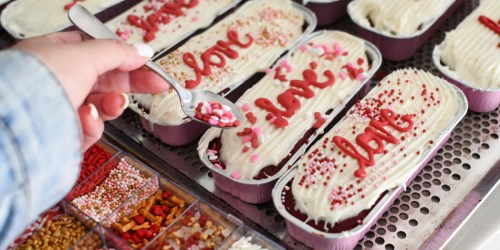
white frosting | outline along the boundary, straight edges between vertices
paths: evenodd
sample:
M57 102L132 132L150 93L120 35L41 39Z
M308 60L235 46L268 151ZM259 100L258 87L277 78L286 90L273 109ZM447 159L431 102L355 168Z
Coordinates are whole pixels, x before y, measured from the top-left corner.
M499 28L498 22L500 19L500 1L496 0L483 0L478 8L460 23L456 29L446 34L445 40L439 47L441 55L440 59L444 63L448 73L458 79L463 80L473 87L485 89L500 89L500 35L488 28L479 21L479 16L483 15L488 17L496 23Z
M353 0L348 6L348 12L352 20L362 27L369 29L373 29L380 33L388 36L401 37L406 37L414 35L441 16L455 0Z
M267 250L267 248L263 248L262 246L255 244L251 243L252 238L251 236L245 237L244 236L232 244L228 250Z
M239 53L237 58L231 59L224 56L226 64L224 68L211 67L212 75L207 77L203 76L201 82L196 88L207 89L217 93L227 88L246 80L256 72L261 71L274 62L278 56L302 34L303 14L298 10L293 8L290 0L282 0L270 1L258 0L247 2L236 11L203 33L192 38L179 48L156 62L182 84L187 80L196 79L195 71L184 63L183 55L188 52L193 53L199 66L203 67L199 56L209 48L217 44L217 40L228 41L227 34L228 30L236 30L240 41L246 44L249 40L244 34L250 34L255 41L247 48L242 48L234 45L230 47ZM149 114L142 112L131 102L131 107L141 114L151 122L163 125L181 125L184 121L185 115L181 109L177 94L173 90L154 95L144 94L132 94L132 98L150 110ZM219 62L216 57L212 56L212 61Z
M355 216L363 210L370 208L384 191L400 187L405 183L418 167L418 163L431 147L438 143L438 138L448 131L458 121L457 116L463 115L465 108L460 106L462 97L458 96L458 91L447 82L427 72L409 69L396 71L389 75L360 102L350 109L347 115L310 149L298 163L298 169L292 184L292 192L296 202L296 208L307 215L309 220L322 221L331 226L338 222ZM367 152L358 145L355 138L364 132L370 120L366 115L360 115L361 112L366 112L380 119L380 111L374 108L375 104L381 104L380 109L392 109L396 115L417 115L411 120L415 123L409 132L401 132L388 125L383 127L401 142L394 145L382 139L386 153L374 154L374 165L365 167L367 175L364 179L355 177L355 171L359 169L358 161L353 157L344 153L332 140L335 136L341 136L349 141L363 157L368 158ZM342 200L347 199L336 206L331 205L334 198ZM367 143L373 148L378 147L374 140ZM407 127L408 123L404 122L398 126ZM316 160L325 158L319 165ZM393 89L395 94L388 97Z
M235 4L239 0L200 0L197 5L191 8L182 8L184 15L181 16L169 15L170 21L166 24L158 24L159 31L155 33L155 39L146 43L156 51L158 51L171 46L184 37L198 29L208 26L220 12ZM165 5L165 0L153 0L151 1L140 1L137 5L106 23L109 28L114 31L118 31L125 34L121 38L130 43L135 43L139 42L144 43L143 36L146 31L131 24L127 21L127 17L132 14L146 20L148 16ZM144 7L153 7L152 10L146 11Z
M1 20L3 27L16 38L27 38L46 34L61 30L71 25L69 18L67 16L67 12L64 8L66 5L72 3L72 0L17 0L9 4L2 13ZM88 9L91 13L95 14L116 4L124 0L86 0L77 2Z
M344 80L339 76L342 66L351 63L357 68L361 68L366 72L368 68L364 42L346 33L335 31L327 31L309 41L315 46L302 46L285 59L292 68L291 72L286 73L287 80L304 80L303 72L310 67L310 62L317 62L316 74L319 82L324 83L327 78L323 73L329 69L335 78L333 85L322 89L310 85L310 90L314 92L314 97L310 98L296 96L300 103L300 107L293 116L287 119L289 125L283 128L278 128L264 117L270 112L257 106L254 101L260 98L267 98L277 107L283 109L276 98L288 89L300 90L299 88L287 86L286 82L281 82L274 79L276 68L250 89L235 103L240 106L247 105L251 108L245 113L252 112L257 119L254 125L245 118L239 128L228 130L213 128L209 129L199 142L198 150L200 156L205 154L209 143L214 138L220 137L222 144L220 158L226 167L225 171L228 176L238 176L242 179L251 180L264 168L271 165L276 166L291 152L297 142L302 139L307 131L312 128L316 121L314 113L319 112L324 117L328 110L337 108L344 103L345 98L350 97L363 83L362 79L357 80L348 77ZM241 153L246 145L242 142L243 137L236 135L246 127L260 129L260 133L264 139L257 148L250 147L249 151ZM335 43L339 44L343 52L348 52L347 56L334 57L332 61L328 60L324 50L319 46L324 45L333 53ZM357 62L358 58L363 58L360 66Z

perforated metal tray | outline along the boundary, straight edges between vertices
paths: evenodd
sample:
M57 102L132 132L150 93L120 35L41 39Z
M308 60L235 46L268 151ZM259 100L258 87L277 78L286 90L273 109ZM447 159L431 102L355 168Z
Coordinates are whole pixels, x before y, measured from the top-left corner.
M357 249L415 249L420 248L437 249L442 245L491 187L500 176L499 161L500 140L499 136L500 108L492 112L484 114L469 112L453 131L449 140L383 216L358 244ZM256 206L247 204L216 188L209 171L200 161L196 153L196 144L179 147L170 147L161 143L141 128L137 116L128 111L123 117L111 123L106 130L109 135L140 155L145 148L162 161L158 167L169 173L175 172L181 176L180 180L184 182L194 181L193 188L197 189L205 195L211 196L215 202L240 216L254 227L293 249L306 249L306 247L289 236L284 225L284 220L276 211L271 202ZM452 29L477 5L478 0L466 2L410 60L398 63L384 61L379 76L404 67L418 67L432 72L438 76L438 72L433 65L431 56L433 47L444 39L444 32ZM347 16L337 24L330 27L322 27L329 29L338 29L353 33L354 27ZM177 171L172 172L172 165Z
M453 131L449 140L382 217L358 244L357 249L439 249L500 177L500 107L491 112L482 114L469 112ZM287 234L283 219L274 208L272 202L259 205L247 204L217 189L208 170L198 158L196 151L196 143L181 147L171 147L162 143L142 128L138 117L133 111L127 111L124 115L106 125L106 136L117 145L132 153L158 171L173 178L186 187L191 189L216 206L237 216L254 229L259 231L284 246L295 249L308 249L303 245L296 241ZM398 63L384 62L378 74L381 78L384 74L403 67L418 67L439 74L431 60L433 46L444 40L444 32L452 29L478 4L478 0L467 0L458 10L411 59ZM335 25L319 28L337 29L353 33L355 29L349 18L345 17ZM0 29L0 49L12 45L13 41L4 31Z

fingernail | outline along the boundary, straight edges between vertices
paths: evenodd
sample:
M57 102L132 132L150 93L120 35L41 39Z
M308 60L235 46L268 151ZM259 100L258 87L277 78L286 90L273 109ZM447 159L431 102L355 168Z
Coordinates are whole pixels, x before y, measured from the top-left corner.
M128 107L129 103L129 98L127 94L123 93L121 95L123 99L123 103L121 107L123 111L124 110Z
M90 104L87 105L90 107L90 116L95 120L97 120L99 115L97 110L95 106L95 104L94 106L91 102Z
M145 44L141 43L136 43L132 45L136 48L136 49L139 55L143 56L144 57L151 58L154 54L154 53L153 49L149 46Z

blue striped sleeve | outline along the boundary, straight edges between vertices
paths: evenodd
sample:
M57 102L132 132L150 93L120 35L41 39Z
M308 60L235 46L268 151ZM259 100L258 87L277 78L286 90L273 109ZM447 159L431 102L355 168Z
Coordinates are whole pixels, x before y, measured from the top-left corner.
M24 229L31 222L41 213L63 198L73 185L80 171L81 153L81 132L77 114L58 81L46 67L35 57L25 52L17 50L8 50L0 53L0 249L5 249Z

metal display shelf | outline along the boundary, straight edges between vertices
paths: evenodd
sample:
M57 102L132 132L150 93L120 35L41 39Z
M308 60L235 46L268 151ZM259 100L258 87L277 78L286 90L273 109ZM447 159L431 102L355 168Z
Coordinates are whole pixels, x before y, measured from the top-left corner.
M449 139L422 171L358 244L356 249L439 249L500 178L500 107L489 113L479 113L469 112L453 131ZM142 128L138 115L128 109L120 118L106 124L105 135L111 142L136 156L161 173L169 176L220 208L235 215L251 227L290 249L307 249L307 247L293 239L286 231L284 220L277 212L271 202L258 205L247 204L217 188L214 183L210 172L199 159L196 150L197 142L181 147L172 147L161 142ZM467 0L410 60L397 63L384 61L378 75L383 75L399 68L410 67L420 68L438 75L431 58L433 47L444 39L444 33L454 28L477 5L479 0ZM334 25L320 28L341 30L353 33L355 29L353 24L347 16ZM0 48L9 47L14 40L8 36L5 31L0 30Z
M436 249L442 246L460 224L500 177L500 141L499 136L500 108L494 111L482 114L469 112L453 131L450 138L401 196L395 202L359 243L356 248L389 249L415 249L419 248ZM239 216L254 228L279 241L289 248L298 249L307 249L307 247L293 239L286 231L283 218L277 212L271 202L258 205L247 204L217 188L214 183L210 172L198 158L196 150L197 142L181 147L172 147L162 143L142 128L137 114L128 111L120 118L110 123L106 130L107 135L131 152L163 173L167 174L196 190L205 197L209 197L217 205ZM444 39L444 32L452 29L476 6L478 1L467 1L460 8L411 59L398 63L384 61L379 76L397 69L407 67L421 68L439 75L431 60L432 48ZM343 30L351 33L355 30L353 23L346 17L335 25L321 28Z

